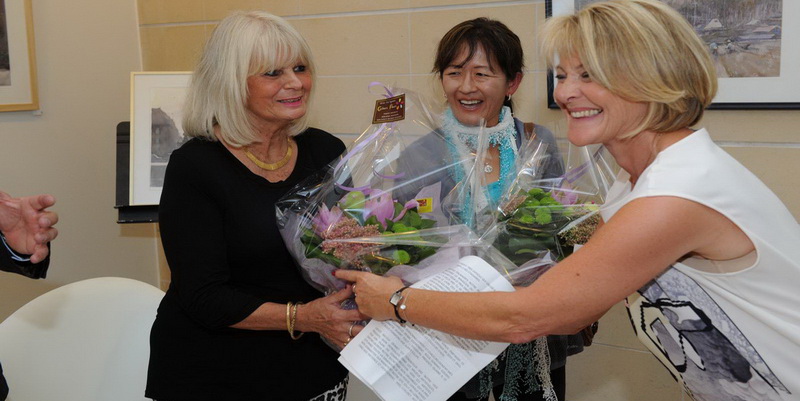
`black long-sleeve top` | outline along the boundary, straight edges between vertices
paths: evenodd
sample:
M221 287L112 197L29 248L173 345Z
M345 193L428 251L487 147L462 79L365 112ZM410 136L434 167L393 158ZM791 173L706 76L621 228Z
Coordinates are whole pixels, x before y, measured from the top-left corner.
M193 139L172 153L166 173L159 210L161 238L172 276L170 286L160 306L151 334L151 351L146 396L155 399L176 400L307 400L333 387L348 373L337 361L338 354L323 342L316 333L308 333L297 341L291 340L286 330L257 331L229 328L250 315L264 302L308 302L322 295L303 280L277 229L274 203L295 185L339 156L346 149L340 140L321 130L311 128L295 138L298 149L296 166L289 178L283 182L271 183L250 171L220 143Z

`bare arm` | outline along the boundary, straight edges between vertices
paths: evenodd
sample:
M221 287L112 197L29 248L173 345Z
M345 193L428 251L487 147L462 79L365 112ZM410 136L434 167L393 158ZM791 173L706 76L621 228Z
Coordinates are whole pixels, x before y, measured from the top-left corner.
M351 327L355 321L363 320L363 316L356 310L347 310L341 309L340 305L343 301L352 296L352 291L349 286L347 288L331 295L298 306L295 327L296 332L316 332L328 339L335 344L342 344L348 341L351 333L354 337L363 328L358 325ZM287 330L286 309L287 304L264 303L245 319L231 326L232 328L255 330Z
M446 293L414 289L406 290L406 319L413 323L470 338L521 343L546 334L576 332L592 322L615 304L645 284L682 257L693 252L704 256L723 259L741 256L752 250L752 244L746 239L727 249L720 249L722 244L741 233L729 220L713 210L685 199L670 197L652 197L635 200L623 207L612 219L601 227L586 245L546 273L532 285L512 293ZM394 310L386 300L401 285L397 279L385 279L359 272L337 271L336 277L356 282L357 301L361 312L381 320L394 318Z

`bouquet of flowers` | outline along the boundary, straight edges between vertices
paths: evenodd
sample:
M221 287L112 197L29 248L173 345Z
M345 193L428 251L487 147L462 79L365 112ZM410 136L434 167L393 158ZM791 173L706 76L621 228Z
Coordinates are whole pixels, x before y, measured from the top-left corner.
M419 202L413 199L402 205L387 193L372 194L368 191L357 190L348 193L329 210L325 204L312 219L312 227L302 229L300 240L305 247L306 256L323 260L339 268L350 267L365 268L377 274L382 274L398 264L414 265L436 252L434 247L420 245L396 245L375 250L375 245L368 242L351 242L346 240L357 238L383 237L429 229L435 225L435 220L421 217L418 211ZM419 235L415 234L404 238L423 241Z
M316 288L326 293L343 288L345 283L332 276L331 271L337 269L356 269L398 276L409 284L454 265L462 257L473 253L490 259L490 263L503 273L516 267L448 213L445 194L453 185L443 181L453 178L446 172L455 167L470 169L476 156L465 149L454 148L438 130L437 112L423 98L412 92L387 88L385 98L376 102L375 114L378 121L370 125L339 160L332 162L327 169L301 183L276 203L278 226L285 243L297 262L305 279ZM380 112L395 110L397 115L382 116Z
M530 260L548 254L548 258L557 261L570 255L576 245L585 243L600 223L599 206L604 201L608 188L613 181L613 168L606 162L605 149L578 148L570 145L567 160L567 172L560 176L548 178L541 177L541 169L533 169L529 166L537 164L538 153L531 158L522 160L517 178L503 198L496 214L496 222L487 233L485 237L493 243L496 248L517 265L521 265Z

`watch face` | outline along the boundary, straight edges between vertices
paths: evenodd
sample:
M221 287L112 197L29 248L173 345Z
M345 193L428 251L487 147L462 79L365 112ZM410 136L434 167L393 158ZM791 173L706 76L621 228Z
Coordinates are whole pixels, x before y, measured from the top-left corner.
M397 306L402 297L402 294L397 292L396 292L392 294L389 301L392 305Z

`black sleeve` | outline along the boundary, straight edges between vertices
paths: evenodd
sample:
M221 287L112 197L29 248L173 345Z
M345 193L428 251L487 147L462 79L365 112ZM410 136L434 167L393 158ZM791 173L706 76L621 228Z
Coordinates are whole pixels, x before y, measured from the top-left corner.
M35 264L28 261L17 261L13 259L11 254L7 248L4 240L0 240L3 243L0 243L0 271L8 272L22 275L29 278L36 279L45 278L49 266L50 258L49 254L43 261ZM48 242L48 248L50 245Z
M220 193L223 189L215 183L214 168L203 154L175 151L172 155L166 171L159 209L159 220L161 237L165 253L172 275L170 289L182 310L193 320L207 328L222 328L240 322L259 307L264 302L252 295L241 292L229 284L231 273L227 258L223 219L224 211Z
M323 130L316 128L310 128L301 135L296 138L296 140L308 141L308 146L304 146L305 149L309 149L312 153L313 166L308 166L315 171L319 170L331 163L338 161L340 157L344 155L346 148L341 139Z

